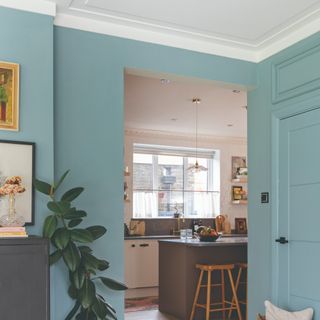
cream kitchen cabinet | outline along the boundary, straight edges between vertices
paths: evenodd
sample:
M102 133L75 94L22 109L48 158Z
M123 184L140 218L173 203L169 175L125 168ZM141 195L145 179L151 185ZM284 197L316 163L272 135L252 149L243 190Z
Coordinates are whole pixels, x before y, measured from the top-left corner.
M125 282L129 289L134 288L157 287L159 282L159 271L158 260L159 262L158 253L158 240L142 240L125 240Z

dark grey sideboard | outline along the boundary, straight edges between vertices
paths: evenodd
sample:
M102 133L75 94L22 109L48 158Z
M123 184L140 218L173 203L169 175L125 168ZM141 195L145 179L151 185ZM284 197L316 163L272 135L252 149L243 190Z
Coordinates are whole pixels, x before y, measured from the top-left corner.
M49 278L49 265L48 261L49 247L47 240L39 237L31 237L24 239L13 238L11 239L0 239L0 319L5 320L50 320Z

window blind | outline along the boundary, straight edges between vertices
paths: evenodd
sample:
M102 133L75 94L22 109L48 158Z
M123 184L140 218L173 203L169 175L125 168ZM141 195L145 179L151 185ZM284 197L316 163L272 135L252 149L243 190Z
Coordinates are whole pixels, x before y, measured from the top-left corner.
M133 152L142 154L163 155L169 156L192 157L197 157L202 158L212 159L216 156L216 151L214 150L199 148L197 150L197 154L195 148L179 147L161 145L141 144L133 144Z

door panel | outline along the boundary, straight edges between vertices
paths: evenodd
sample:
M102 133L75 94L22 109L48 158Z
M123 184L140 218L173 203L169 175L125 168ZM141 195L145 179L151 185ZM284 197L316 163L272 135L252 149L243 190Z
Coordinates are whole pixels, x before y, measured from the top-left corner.
M290 193L291 205L289 227L291 240L295 240L316 241L319 239L320 215L319 201L320 193L320 184L311 184L309 185L295 186L291 188ZM306 221L305 217L309 217L309 221Z
M320 110L318 109L285 119L280 121L279 152L279 207L278 224L279 236L285 237L289 240L288 244L278 244L278 266L279 276L277 280L278 303L282 307L293 310L304 308L311 306L316 310L315 320L320 320L319 310L320 304L320 233L319 229L320 221Z
M320 245L319 243L304 241L291 241L290 248L290 261L289 259L290 266L289 270L290 282L290 290L289 294L298 297L314 300L320 301L320 291L318 286L315 282L319 273L319 259Z

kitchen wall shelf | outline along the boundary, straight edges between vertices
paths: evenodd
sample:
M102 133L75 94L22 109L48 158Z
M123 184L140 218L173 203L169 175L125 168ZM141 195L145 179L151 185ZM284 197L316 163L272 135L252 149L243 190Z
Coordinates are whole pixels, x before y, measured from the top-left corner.
M232 183L247 183L248 182L246 178L238 178L240 179L236 178L238 179L232 179Z
M239 205L247 205L248 201L246 200L234 200L233 199L232 204Z

